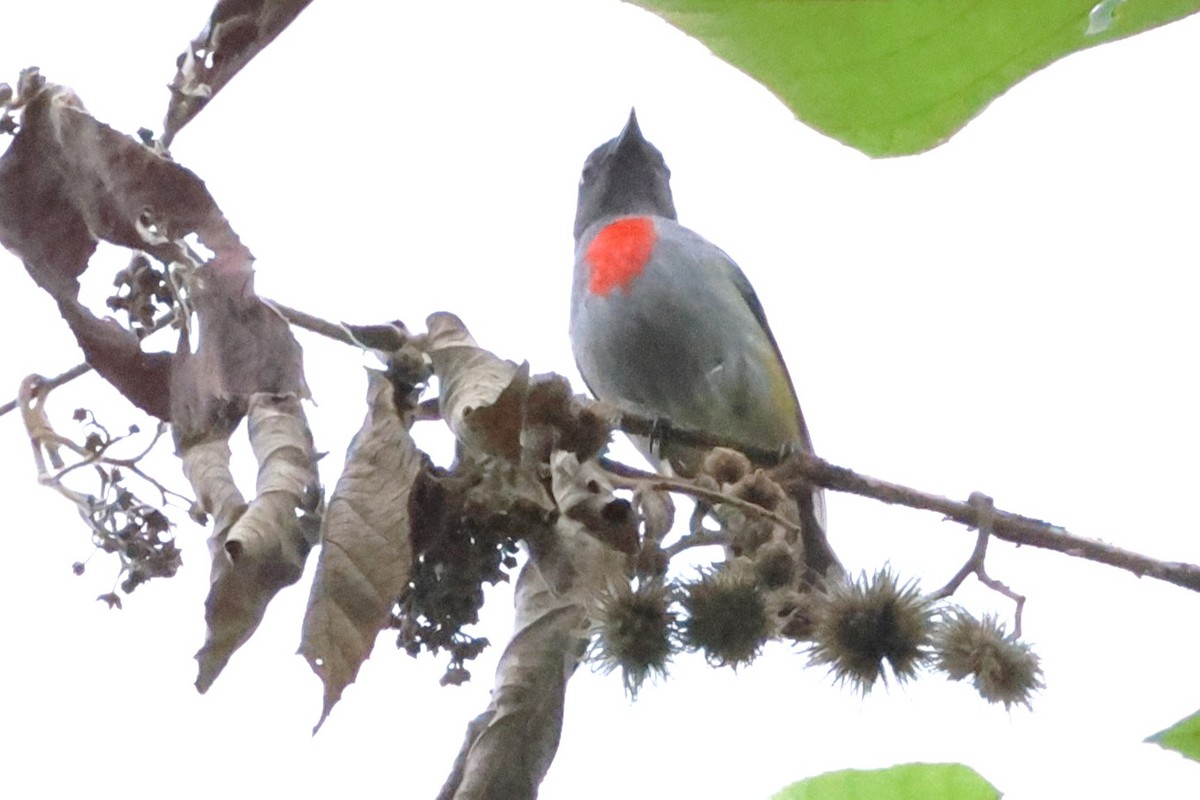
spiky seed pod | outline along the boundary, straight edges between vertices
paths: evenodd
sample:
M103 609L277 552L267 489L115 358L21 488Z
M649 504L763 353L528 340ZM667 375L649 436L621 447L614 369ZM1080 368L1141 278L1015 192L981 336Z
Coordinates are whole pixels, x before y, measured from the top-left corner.
M731 492L736 497L759 506L769 511L773 511L788 499L782 488L761 468L745 476L732 487Z
M703 473L713 478L718 485L734 484L750 473L752 466L750 461L744 454L732 449L718 447L711 450L705 458L701 468Z
M593 624L593 636L589 656L605 674L620 667L626 691L633 699L648 676L661 677L666 675L668 661L677 648L676 616L670 608L673 599L671 590L660 580L642 580L636 588L627 583L615 585L599 598Z
M772 542L759 548L754 557L754 567L759 584L765 589L778 589L792 585L795 581L797 571L795 558L791 548L781 542Z
M828 583L822 596L809 658L812 665L827 665L838 683L848 682L865 695L881 677L886 681L884 662L888 662L895 677L901 681L912 677L928 658L932 624L932 603L921 595L913 580L902 585L887 566L868 577L865 572L856 581Z
M698 579L684 586L684 594L681 600L686 616L682 624L682 637L686 647L703 652L710 663L717 666L737 666L750 663L758 654L765 643L775 632L774 619L764 595L756 584L755 574L748 564L738 561L721 567L703 570Z
M1007 710L1015 703L1031 707L1031 694L1044 687L1039 659L1029 644L1006 634L1004 625L993 615L985 615L980 621L960 607L947 612L936 628L934 635L935 666L956 681L972 676L974 687L984 699L993 703L1003 703Z

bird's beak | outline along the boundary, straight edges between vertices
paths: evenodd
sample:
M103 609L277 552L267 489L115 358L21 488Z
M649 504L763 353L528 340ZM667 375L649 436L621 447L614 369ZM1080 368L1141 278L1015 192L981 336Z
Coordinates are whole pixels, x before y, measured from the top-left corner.
M631 110L627 123L617 138L614 150L619 151L626 149L631 146L636 147L647 143L641 132L637 120L635 108Z

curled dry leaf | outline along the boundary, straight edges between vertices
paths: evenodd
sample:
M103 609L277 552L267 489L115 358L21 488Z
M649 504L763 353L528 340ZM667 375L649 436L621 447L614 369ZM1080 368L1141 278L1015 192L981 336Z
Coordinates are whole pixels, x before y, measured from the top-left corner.
M629 555L636 554L639 544L638 519L629 500L616 497L604 471L593 460L580 464L574 455L560 451L553 456L552 481L553 493L560 509L569 517L582 523L587 532L609 547Z
M21 258L35 282L54 297L92 366L139 407L165 420L171 409L169 372L173 357L167 353L144 354L135 336L97 318L77 302L78 278L85 270L99 240L152 255L166 263L188 260L183 238L194 233L214 255L209 270L249 276L252 259L198 176L161 154L93 118L76 95L67 88L35 79L38 73L27 71L22 77L27 93L19 132L0 160L0 243Z
M566 684L581 655L586 614L584 605L556 595L544 581L539 570L530 561L520 573L515 591L517 622L514 633L500 660L485 725L472 725L468 730L469 738L450 781L438 797L456 800L487 800L500 797L533 798L557 750L562 723Z
M661 542L672 528L675 516L675 506L669 492L656 490L645 484L641 484L634 490L634 504L641 517L644 528L644 538L648 541Z
M625 580L625 556L600 543L581 524L563 514L555 527L555 547L540 554L535 550L520 575L515 591L516 621L514 634L499 662L492 699L488 711L468 728L467 741L438 800L480 800L498 797L533 797L556 752L561 731L566 685L582 655L589 609L597 593L611 582ZM568 454L556 454L555 470L568 499L582 497L589 478L579 476L578 462Z
M500 394L491 404L470 409L464 409L465 426L469 434L469 441L477 450L515 462L520 461L529 387L529 363L522 363L518 368ZM455 389L464 385L460 380ZM451 403L458 397L452 396Z
M172 95L164 124L164 143L169 145L175 134L194 117L233 76L264 48L305 9L312 0L218 0L205 27L178 58L176 75L169 85Z
M205 644L197 654L200 669L196 685L202 693L211 685L234 651L248 639L261 621L267 604L279 590L300 578L308 552L318 537L320 491L311 436L298 397L257 393L250 398L248 409L250 441L259 465L256 497L227 531L218 527L209 543L213 559L210 592L205 604L208 629ZM232 499L227 487L194 487L199 497ZM193 471L188 477L220 477L219 470L209 472Z
M178 241L194 231L213 252L244 251L202 181L194 173L92 117L76 94L67 88L47 82L24 106L20 131L0 161L0 241L21 258L36 281L56 298L75 295L79 287L75 280L85 270L98 238L129 249L148 252L164 261L182 260L183 250Z
M460 442L483 452L511 457L519 450L519 436L523 420L528 382L528 366L519 367L479 347L458 317L448 312L438 312L427 317L427 348L439 381L440 391L439 403L442 416ZM468 419L478 411L497 404L502 399L501 407L481 424L468 423Z
M559 558L552 560L540 558L535 552L534 559L548 584L561 594L572 593L590 598L605 590L614 579L624 580L628 560L623 553L604 541L605 537L587 528L586 524L573 525L565 524L558 529ZM583 505L617 500L605 472L591 461L581 464L573 454L560 451L554 454L551 465L553 498L564 514L560 518L574 523L572 511Z
M214 530L210 541L224 543L229 530L246 509L246 503L233 478L230 468L231 452L227 438L215 438L207 441L196 442L180 453L184 473L197 495L197 502L201 510L213 517Z
M171 416L175 439L181 450L193 441L202 441L221 436L228 437L245 413L250 396L256 393L310 397L303 371L302 351L286 321L254 292L250 262L213 262L196 270L194 301L201 336L195 354L190 349L186 330L181 337L171 376Z
M65 297L59 300L60 313L69 325L89 364L134 405L157 418L165 420L170 418L170 380L173 358L169 352L143 352L137 336L114 320L98 318L73 297Z
M402 419L397 412L392 385L383 373L370 369L366 419L348 448L344 470L328 503L321 530L322 547L303 625L300 652L325 684L324 704L318 729L370 653L378 633L387 625L392 607L408 583L412 567L412 519L410 507L413 486L425 465L425 458L410 436L411 414Z
M358 325L343 322L340 327L362 348L372 350L385 355L394 354L407 344L410 337L407 329L403 322L397 320L389 323Z
M522 446L529 390L529 372L527 363L518 367L477 346L459 319L452 314L441 312L428 317L427 347L439 382L441 415L457 438L473 457L491 457L484 469L484 488L475 494L473 502L477 512L492 511L511 520L532 522L551 517L556 507L547 492L536 459L527 458Z
M648 484L642 483L634 490L633 505L641 521L642 529L641 545L637 552L636 571L639 575L661 577L665 575L669 564L669 558L662 546L662 542L673 526L675 517L675 506L669 492L655 490Z

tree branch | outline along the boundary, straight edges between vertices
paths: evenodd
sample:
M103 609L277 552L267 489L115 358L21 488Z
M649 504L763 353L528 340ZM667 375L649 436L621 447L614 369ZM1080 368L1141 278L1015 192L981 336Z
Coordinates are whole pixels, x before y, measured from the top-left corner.
M978 536L975 548L967 561L945 586L930 595L932 599L939 600L951 596L972 573L979 581L989 588L1013 600L1016 606L1014 614L1014 637L1019 638L1021 634L1023 609L1027 597L1016 592L1000 581L991 577L987 572L985 563L988 543L993 533L995 512L993 499L979 492L972 492L967 504L976 510L979 522L977 526Z
M631 489L643 487L653 491L665 491L688 495L698 500L702 500L714 505L728 505L736 508L748 515L767 519L794 533L799 534L802 528L794 522L757 504L715 489L700 486L691 481L647 472L603 458L600 462L618 488Z
M981 525L980 512L970 504L875 478L835 465L809 452L772 452L701 432L681 428L661 419L622 413L615 424L626 433L701 447L727 447L741 451L754 462L784 466L811 483L831 490L853 494L887 503L936 512L955 522L975 528ZM1200 565L1159 560L1097 540L1078 536L1052 523L1001 510L993 510L990 522L994 537L1016 544L1046 549L1125 570L1139 577L1150 577L1195 591L1200 591ZM1012 591L1006 587L1002 590L989 583L990 587L1007 594Z
M346 344L360 348L364 345L356 339L344 324L334 323L304 312L264 298L266 302L280 314L289 324ZM39 388L43 393L63 385L91 371L92 367L85 361L53 377L42 379L39 384ZM158 319L149 330L147 336L168 326L176 318L173 313ZM19 399L14 399L0 406L0 417L15 410L19 404Z
M1140 577L1147 576L1195 591L1200 591L1200 566L1179 562L1162 561L1096 540L1075 535L1063 528L1044 521L995 509L992 524L992 535L1008 542L1047 549L1126 570ZM968 503L960 502L863 475L829 463L811 454L799 453L793 455L800 473L814 483L833 490L851 493L889 503L937 512L954 521L971 526L979 526L979 512Z
M679 427L664 419L621 412L615 425L625 433L703 447L727 447L740 451L759 464L787 464L799 476L821 487L916 509L933 511L963 525L979 528L979 512L967 502L961 502L864 475L830 463L810 453L773 451L746 445L730 439ZM995 509L991 524L993 535L1008 542L1051 550L1125 570L1140 577L1147 576L1195 591L1200 591L1200 566L1181 562L1163 561L1096 540L1078 536L1055 524ZM281 315L293 325L353 346L363 346L346 327L271 301ZM90 370L88 364L80 364L64 373L45 380L41 387L46 390L62 385ZM664 485L660 488L702 496L700 489ZM0 407L0 416L16 408L17 400ZM1012 591L1001 585L991 587L1003 592ZM155 330L167 322L156 323Z

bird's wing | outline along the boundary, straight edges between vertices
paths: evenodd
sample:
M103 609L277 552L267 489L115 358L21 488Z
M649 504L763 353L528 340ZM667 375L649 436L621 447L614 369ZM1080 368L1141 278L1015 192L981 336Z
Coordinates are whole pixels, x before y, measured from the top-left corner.
M733 284L767 337L787 381L795 411L801 445L809 452L813 452L812 441L785 361L767 320L762 304L748 279L738 265L724 252L720 251ZM826 537L827 524L824 493L820 487L812 487L811 506L804 502L800 503L801 514L805 516L811 514L815 526L810 522L803 524L805 543L809 564L822 574L835 565L840 571L841 563L828 544Z
M786 362L768 323L762 304L749 281L738 265L725 252L719 251L725 262L726 268L734 285L766 336L782 369L788 384L796 414L799 433L803 447L810 452L813 450L811 438L807 428Z

